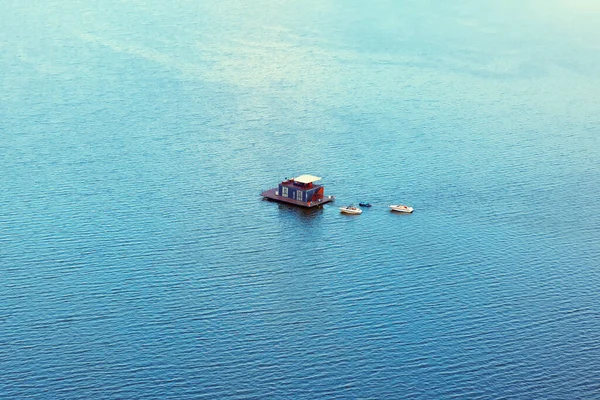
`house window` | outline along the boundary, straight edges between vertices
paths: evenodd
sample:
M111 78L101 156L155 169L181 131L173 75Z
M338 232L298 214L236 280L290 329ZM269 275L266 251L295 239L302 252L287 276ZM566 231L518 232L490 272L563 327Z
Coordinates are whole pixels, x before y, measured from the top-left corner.
M300 201L302 201L302 196L303 192L300 190L299 189L296 193L296 199Z
M288 187L284 186L282 187L282 191L281 195L284 197L288 197Z

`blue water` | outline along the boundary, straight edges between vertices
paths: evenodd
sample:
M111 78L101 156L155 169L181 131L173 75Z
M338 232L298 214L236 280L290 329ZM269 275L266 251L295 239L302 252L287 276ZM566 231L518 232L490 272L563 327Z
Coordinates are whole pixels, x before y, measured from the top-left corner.
M290 1L44 1L4 0L0 6L0 395L7 399L365 398L588 399L600 397L600 47L600 6L593 0L519 1ZM318 174L337 203L308 211L261 200L258 194L288 176ZM362 200L375 205L357 217L340 215L337 207ZM413 215L390 214L386 205L399 202L416 207Z

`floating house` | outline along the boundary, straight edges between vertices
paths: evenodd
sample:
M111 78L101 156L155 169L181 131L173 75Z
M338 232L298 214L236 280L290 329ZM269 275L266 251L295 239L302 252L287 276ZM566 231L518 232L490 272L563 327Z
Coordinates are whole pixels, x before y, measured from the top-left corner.
M328 202L334 201L335 196L324 196L324 186L313 183L322 179L320 177L309 175L302 175L295 178L287 179L283 181L275 188L266 191L261 194L264 198L272 200L296 205L304 207L314 207L319 206Z

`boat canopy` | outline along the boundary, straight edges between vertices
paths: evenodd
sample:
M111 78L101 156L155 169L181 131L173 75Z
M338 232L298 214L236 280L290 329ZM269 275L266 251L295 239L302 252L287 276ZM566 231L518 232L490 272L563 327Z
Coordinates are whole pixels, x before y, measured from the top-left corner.
M311 175L305 175L307 174L299 176L295 178L294 177L294 181L302 184L308 184L322 179L319 177Z

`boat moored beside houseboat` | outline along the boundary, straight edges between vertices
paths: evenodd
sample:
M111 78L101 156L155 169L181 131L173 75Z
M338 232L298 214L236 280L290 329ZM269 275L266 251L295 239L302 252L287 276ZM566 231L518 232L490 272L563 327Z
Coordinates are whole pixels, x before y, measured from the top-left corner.
M278 187L266 191L260 194L265 198L276 201L287 203L304 207L316 207L335 200L335 196L326 196L324 193L324 186L313 183L322 179L312 175L301 175L295 178L286 179L279 184Z
M344 214L356 215L360 215L362 212L363 211L359 208L352 205L348 205L350 206L342 207L340 208L340 212Z
M401 213L411 213L414 211L413 207L408 206L399 204L395 205L388 205L392 212L393 211Z

